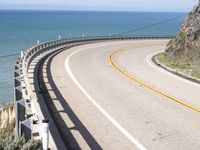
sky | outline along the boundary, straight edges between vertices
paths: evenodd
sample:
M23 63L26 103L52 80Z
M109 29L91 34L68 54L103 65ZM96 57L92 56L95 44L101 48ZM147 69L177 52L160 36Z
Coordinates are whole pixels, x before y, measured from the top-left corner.
M194 5L198 3L198 0L0 0L0 9L15 9L46 10L86 10L90 11L94 10L101 11L99 10L108 11L146 11L167 12L187 12L191 11L194 6Z

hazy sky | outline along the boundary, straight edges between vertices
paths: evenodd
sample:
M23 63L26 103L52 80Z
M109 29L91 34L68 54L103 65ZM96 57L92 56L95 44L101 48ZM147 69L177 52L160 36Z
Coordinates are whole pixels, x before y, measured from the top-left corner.
M62 10L111 10L118 11L116 10L123 11L169 11L182 12L186 12L191 11L191 10L195 4L197 4L198 0L0 0L0 9L50 9L57 10L55 9Z

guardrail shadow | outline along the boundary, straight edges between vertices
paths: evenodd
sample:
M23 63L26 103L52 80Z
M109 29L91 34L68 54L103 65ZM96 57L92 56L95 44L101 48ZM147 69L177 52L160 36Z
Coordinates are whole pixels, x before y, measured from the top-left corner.
M44 79L42 72L42 69L44 65L44 60L41 64L39 71L38 81L41 83L39 83L41 92L45 100L47 106L52 116L61 136L63 139L63 141L69 149L81 149L81 148L74 137L73 136L70 131L75 130L79 131L79 132L85 141L91 149L100 150L102 150L102 148L80 120L79 119L70 106L64 98L58 89L53 80L51 73L50 66L52 62L53 57L54 57L60 52L53 54L53 55L49 60L46 69L47 77L50 85L53 90L57 101L58 99L64 109L61 111L57 110L54 103L52 101L56 99L52 99L48 91L44 81L43 79ZM63 119L60 113L60 112L65 113L68 115L69 119L73 122L74 126L74 127L69 128Z
M31 48L27 49L25 52L21 51L21 56L16 62L14 73L14 80L15 88L14 99L16 114L16 127L17 131L21 131L19 122L26 120L25 122L22 122L22 127L24 124L27 128L27 122L33 122L27 119L24 114L26 114L25 109L25 103L33 102L36 103L35 100L39 103L42 113L39 110L39 117L35 123L38 128L35 133L31 133L32 131L28 133L29 137L27 138L31 138L36 135L40 135L38 130L40 127L38 121L44 118L49 119L50 123L50 130L54 141L57 145L58 149L64 149L65 146L60 138L61 134L66 143L71 140L75 142L72 144L77 146L72 149L81 149L75 139L73 140L73 136L70 131L75 130L79 131L82 136L85 140L91 149L102 149L94 138L80 121L61 94L53 81L52 77L50 73L50 66L52 59L50 60L48 65L46 74L49 76L45 77L45 80L47 77L51 85L52 91L56 92L56 101L62 104L63 107L65 108L62 113L68 115L68 116L74 124L74 128L68 128L65 122L61 116L61 112L55 109L56 108L53 102L54 100L50 96L43 80L44 77L40 73L42 71L46 57L54 54L56 55L58 51L61 51L65 46L65 49L71 47L69 45L74 46L96 42L120 40L159 39L170 39L175 37L169 35L165 36L163 35L157 36L149 36L145 35L141 36L133 35L116 35L112 36L111 35L107 36L81 37L78 38L62 39L52 41L36 45ZM32 111L37 117L37 111L34 110L34 107L31 107ZM58 129L60 129L60 136L55 126L54 121L56 124ZM30 130L33 130L32 124L28 124ZM34 91L30 88L34 85ZM36 62L32 61L36 59ZM22 132L18 134L24 134ZM49 114L51 111L51 115ZM38 106L38 104L35 105Z

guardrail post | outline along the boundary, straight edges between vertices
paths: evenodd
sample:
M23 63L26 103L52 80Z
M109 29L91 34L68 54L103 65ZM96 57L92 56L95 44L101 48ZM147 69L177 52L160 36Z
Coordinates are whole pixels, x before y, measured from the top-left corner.
M43 120L42 121L42 142L43 150L48 150L49 142L49 121L45 119Z
M23 99L16 101L16 112L17 110L16 114L17 118L16 116L17 120L16 118L17 122L17 125L16 123L18 131L19 135L20 133L20 122L24 121L26 119L25 116L25 110L26 112L25 105L25 100ZM22 91L20 91L20 94L22 94Z
M32 121L33 123L32 117L28 119L20 122L19 134L24 136L26 140L33 138L32 137Z
M21 50L21 58L23 58L24 54L23 50L22 52Z

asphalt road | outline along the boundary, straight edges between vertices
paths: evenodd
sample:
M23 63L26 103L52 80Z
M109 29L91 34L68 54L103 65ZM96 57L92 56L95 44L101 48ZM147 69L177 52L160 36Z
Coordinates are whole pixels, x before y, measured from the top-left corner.
M62 116L63 122L71 132L68 139L69 148L79 149L120 149L138 149L169 150L173 149L180 150L195 150L200 148L200 115L199 111L200 107L200 85L186 80L169 73L156 66L152 63L151 58L154 54L164 50L168 40L148 40L138 41L134 41L121 41L97 43L74 47L64 51L54 56L50 64L51 81L54 85L55 97L53 100L56 106L58 115ZM64 130L61 134L70 134Z

